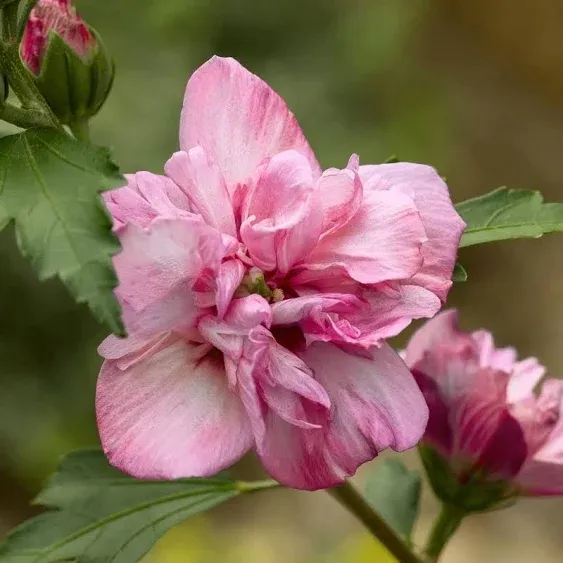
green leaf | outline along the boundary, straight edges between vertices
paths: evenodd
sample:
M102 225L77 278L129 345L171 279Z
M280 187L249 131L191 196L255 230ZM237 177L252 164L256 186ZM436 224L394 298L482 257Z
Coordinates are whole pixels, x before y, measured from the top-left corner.
M21 252L29 258L42 280L56 276L60 277L78 302L87 302L97 318L108 325L113 333L124 334L119 307L113 293L117 280L111 264L111 256L119 250L119 245L111 230L111 221L101 201L100 192L121 185L125 182L105 149L79 142L54 129L34 129L0 139L0 224L3 215L15 221L17 239Z
M74 561L80 563L132 563L139 560L166 531L188 518L213 507L243 493L278 486L274 481L243 483L224 478L202 479L186 479L174 481L139 481L126 476L108 465L102 452L98 450L83 450L71 454L63 460L57 472L35 502L49 508L46 512L26 522L9 534L4 543L0 545L0 563L52 563L64 561Z
M518 238L536 238L550 232L563 231L563 203L544 203L542 194L537 191L517 190L505 188L500 188L487 194L457 204L456 209L467 224L467 228L462 238L460 247L495 241Z
M463 266L459 263L456 263L453 272L452 277L452 281L455 282L463 282L467 281L467 272Z
M421 478L417 473L410 471L398 458L390 458L378 463L368 479L365 492L367 500L386 522L399 534L410 541L413 528L418 515L421 491Z
M384 164L398 163L400 162L397 156L395 155L391 155L391 156L384 160L383 163Z

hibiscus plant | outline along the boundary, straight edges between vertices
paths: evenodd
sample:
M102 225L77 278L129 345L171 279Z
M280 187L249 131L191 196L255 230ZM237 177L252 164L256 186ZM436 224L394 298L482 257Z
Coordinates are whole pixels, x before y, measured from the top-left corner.
M544 203L538 192L502 188L454 206L447 184L431 166L402 162L364 164L354 153L343 168L322 169L291 111L272 88L233 59L214 57L192 72L180 112L179 147L158 174L142 171L122 176L107 150L91 143L88 124L110 94L115 67L97 32L82 20L69 0L0 0L2 31L0 46L0 118L21 130L0 140L0 226L14 222L20 251L29 258L41 279L59 276L77 302L86 303L111 334L98 347L103 360L95 398L101 449L70 453L36 501L47 510L13 530L0 546L0 561L137 562L168 529L190 517L237 496L272 488L325 489L362 521L400 562L436 561L464 517L512 503L521 495L563 495L563 386L558 380L547 379L538 395L534 390L546 371L535 358L518 361L515 349L496 349L490 332L461 332L454 311L440 312L454 281L464 281L467 273L456 261L460 247L563 230L563 203ZM424 547L414 546L412 537L422 480L395 458L377 464L364 497L348 480L358 468L388 448L401 452L417 446L429 483L444 507ZM237 481L222 473L252 449L271 479L253 482ZM416 319L431 318L399 353L386 343Z

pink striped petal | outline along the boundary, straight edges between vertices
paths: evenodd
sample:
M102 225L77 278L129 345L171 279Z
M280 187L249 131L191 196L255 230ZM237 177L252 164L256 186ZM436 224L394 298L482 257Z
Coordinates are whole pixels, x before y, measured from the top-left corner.
M453 207L447 186L432 167L410 163L395 163L369 166L360 166L359 173L366 191L384 191L407 194L413 198L423 223L427 238L422 248L424 262L421 270L412 278L413 282L434 292L444 302L452 284L451 279L461 236L466 226Z
M323 208L324 216L322 231L325 236L347 224L350 220L359 210L362 200L362 184L357 173L349 169L341 170L332 168L325 171L319 180L317 185L320 193Z
M275 156L263 167L255 184L247 196L243 210L243 221L240 232L242 240L257 267L266 271L276 270L282 275L286 274L292 266L307 256L315 246L320 235L323 218L322 210L318 194L314 188L314 180L310 165L306 158L296 151L286 151Z
M362 204L358 212L343 226L322 239L303 265L308 269L321 270L336 267L344 268L352 278L359 282L371 284L409 278L418 272L422 264L421 246L426 239L425 231L413 201L408 195L386 191L364 192Z
M115 223L115 227L119 228L128 223L133 223L142 227L148 226L150 222L158 216L169 217L178 217L190 213L190 205L186 197L176 185L169 178L146 172L140 172L130 175L126 175L127 186L114 190L103 192L104 202Z
M355 472L359 465L374 458L380 450L390 447L401 451L414 446L422 436L428 417L427 406L411 374L395 352L385 344L371 351L371 359L347 354L335 346L316 342L300 355L313 372L317 381L326 389L332 405L331 419L325 419L319 411L309 407L309 422L316 422L324 428L304 428L291 424L271 411L266 414L266 434L262 448L257 451L268 472L281 482L294 488L314 490L336 485Z
M114 361L105 361L99 376L96 401L98 425L103 448L111 464L129 474L141 479L172 479L213 475L238 460L253 444L248 418L237 395L229 387L222 362L212 354L202 356L202 348L178 341L122 371ZM203 346L203 352L210 349Z
M458 325L458 316L457 311L452 309L440 313L426 323L414 333L409 342L404 353L405 360L408 366L413 367L417 362L423 358L425 352L440 344L446 344L449 346L459 348L474 348L475 346L469 334L460 331Z
M218 168L210 162L204 150L199 146L191 149L187 152L181 151L175 153L168 161L165 166L166 174L181 188L188 198L194 212L200 214L207 224L229 235L236 237L236 228L232 205L224 180Z
M511 375L507 390L507 399L509 403L515 403L533 395L535 388L546 373L546 369L536 358L530 357L512 364Z
M155 219L145 231L133 224L127 225L120 233L122 251L113 258L120 282L116 294L124 306L124 318L129 332L153 332L175 328L178 322L186 327L191 326L200 312L194 300L193 286L203 273L218 272L224 252L220 233L205 224L194 215L179 219Z
M196 71L189 80L185 95L180 126L180 148L185 151L197 146L202 146L220 169L232 194L238 184L245 184L264 160L286 150L296 150L308 159L315 178L320 176L320 168L295 118L279 95L272 90L266 83L230 58L213 57Z

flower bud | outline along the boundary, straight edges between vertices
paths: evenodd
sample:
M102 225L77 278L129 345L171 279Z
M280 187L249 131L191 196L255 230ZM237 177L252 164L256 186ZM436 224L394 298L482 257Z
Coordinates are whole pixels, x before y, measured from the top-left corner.
M20 53L22 60L34 78L36 85L55 114L63 124L92 117L100 110L110 91L114 76L114 64L96 31L86 24L76 12L69 0L39 0L29 17L20 48Z
M563 380L548 379L537 389L546 369L533 357L518 361L514 348L496 348L491 334L483 330L467 333L458 329L456 311L447 311L435 317L413 335L404 354L405 360L423 393L429 408L429 422L420 447L420 455L436 495L447 504L454 505L467 512L483 511L506 502L520 495L563 495Z

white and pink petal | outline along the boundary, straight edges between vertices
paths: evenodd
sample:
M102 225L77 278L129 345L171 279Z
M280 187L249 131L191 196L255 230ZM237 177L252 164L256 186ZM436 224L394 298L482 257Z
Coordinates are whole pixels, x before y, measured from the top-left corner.
M239 397L229 387L221 358L209 352L209 347L193 346L180 339L125 369L121 369L114 360L105 360L98 381L96 404L98 424L102 446L111 464L128 474L141 479L170 479L211 476L235 462L252 446L253 439L248 418Z
M286 150L296 150L308 159L315 177L320 176L320 169L315 157L294 116L289 110L282 98L261 79L247 70L234 59L213 57L198 69L190 78L185 94L180 126L180 148L185 151L200 145L218 166L226 181L229 190L232 195L239 184L246 184L264 160Z

